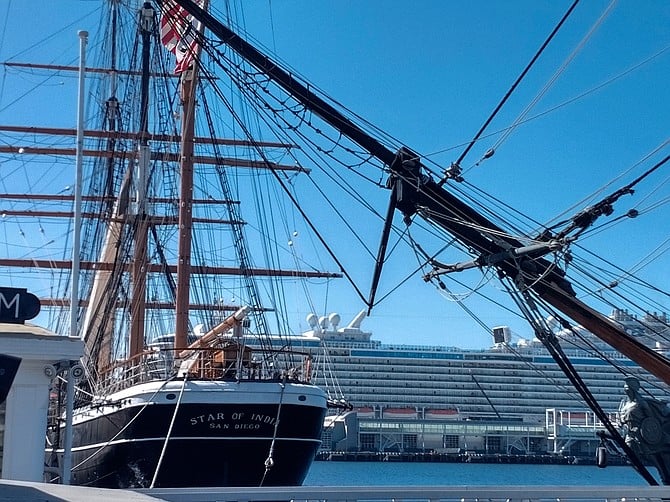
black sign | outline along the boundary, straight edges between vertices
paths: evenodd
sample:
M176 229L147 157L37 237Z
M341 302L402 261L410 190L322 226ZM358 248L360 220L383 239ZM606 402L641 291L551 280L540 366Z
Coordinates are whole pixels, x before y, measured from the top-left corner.
M22 323L37 316L40 311L40 304L39 300L35 295L28 293L26 289L0 287L0 322L13 323Z
M2 404L6 399L18 369L21 359L16 357L2 354L0 354L0 404Z

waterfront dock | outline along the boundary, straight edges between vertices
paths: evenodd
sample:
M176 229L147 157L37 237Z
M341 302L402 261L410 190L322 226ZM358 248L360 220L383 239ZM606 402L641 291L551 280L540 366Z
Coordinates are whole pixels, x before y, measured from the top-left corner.
M537 464L578 465L596 465L595 454L591 456L569 456L546 454L511 454L466 452L462 453L424 452L357 452L323 451L317 454L316 460L321 461L370 462L425 462L458 463L507 464ZM627 465L626 461L620 457L609 456L608 465Z

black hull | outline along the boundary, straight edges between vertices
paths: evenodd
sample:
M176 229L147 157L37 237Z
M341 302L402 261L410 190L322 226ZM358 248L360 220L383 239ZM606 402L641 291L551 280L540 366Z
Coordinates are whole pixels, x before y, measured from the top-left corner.
M309 392L295 392L283 394L278 424L275 428L280 392L258 393L256 403L244 397L240 391L214 393L193 388L179 405L167 446L165 441L176 407L174 393L161 391L150 404L128 401L114 408L108 407L82 420L75 420L73 427L72 484L110 488L138 488L150 486L161 458L154 487L263 486L280 486L301 485L319 448L325 408L313 387L301 386ZM201 402L216 395L218 402ZM173 402L163 404L171 393ZM266 469L269 456L271 467Z
M300 486L307 474L318 449L318 444L283 440L277 441L274 448L273 464L265 476L265 464L272 441L243 439L226 441L186 439L170 441L154 486L163 488L225 486ZM99 460L85 468L74 469L72 475L72 484L109 488L150 488L164 442L156 440L112 445ZM73 465L77 465L89 456L88 452L73 454Z

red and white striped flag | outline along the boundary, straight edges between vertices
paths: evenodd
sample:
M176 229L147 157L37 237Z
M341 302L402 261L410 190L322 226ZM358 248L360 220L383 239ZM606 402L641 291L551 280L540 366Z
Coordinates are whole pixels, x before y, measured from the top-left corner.
M175 54L176 59L175 74L180 74L186 70L191 65L197 49L197 41L196 36L201 30L201 23L197 21L185 10L173 0L164 0L162 3L162 15L160 23L161 37L161 41L169 51ZM204 0L195 0L198 5L202 8Z

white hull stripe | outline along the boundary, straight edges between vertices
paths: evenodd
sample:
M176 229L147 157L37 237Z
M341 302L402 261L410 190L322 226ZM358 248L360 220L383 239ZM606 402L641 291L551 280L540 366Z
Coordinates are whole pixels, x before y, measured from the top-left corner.
M128 439L121 440L117 440L106 443L100 443L77 447L73 447L71 451L85 451L91 449L96 449L105 448L114 445L121 444L147 442L165 442L165 437L158 437L154 438ZM169 441L183 440L186 441L205 441L209 442L216 441L272 441L274 437L212 437L208 436L202 437L172 437ZM276 437L275 441L296 442L321 443L321 439L293 438ZM63 452L63 449L56 449L56 452Z

